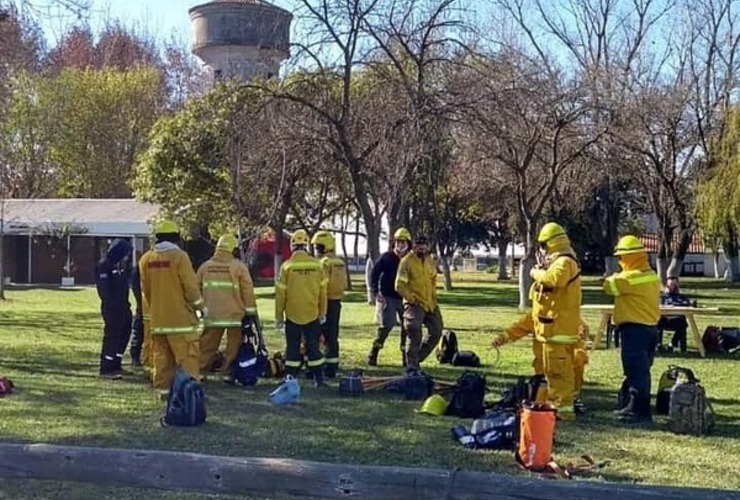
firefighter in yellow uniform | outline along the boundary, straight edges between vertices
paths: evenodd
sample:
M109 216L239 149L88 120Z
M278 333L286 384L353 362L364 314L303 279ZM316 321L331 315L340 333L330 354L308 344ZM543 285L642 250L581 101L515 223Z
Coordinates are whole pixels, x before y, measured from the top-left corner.
M190 258L177 244L180 240L179 228L174 222L166 220L159 223L155 229L156 244L153 249L143 255L139 263L143 298L148 305L151 331L153 368L153 384L163 397L167 395L176 370L177 365L194 378L200 380L199 322L196 313L198 311L207 316Z
M324 371L325 376L329 378L335 378L339 368L339 335L342 301L346 287L347 279L346 263L335 255L335 239L329 231L318 231L313 237L311 241L315 251L323 266L327 281L327 308L326 321L323 326L322 331L326 345Z
M581 282L579 265L564 228L558 224L550 222L543 226L537 238L539 244L547 254L547 268L533 268L530 274L534 282L530 290L533 328L536 340L542 344L542 353L543 369L548 385L548 400L558 409L558 418L567 421L575 419L574 399L576 395L574 361L576 347L579 343L579 327L581 323L580 307L581 303Z
M201 265L197 273L197 279L209 315L205 320L205 329L200 341L200 369L203 373L213 362L225 331L227 340L221 372L223 382L230 384L234 382L231 376L231 368L238 355L239 349L243 341L241 327L243 318L257 323L257 309L253 283L248 268L232 255L238 246L238 240L232 235L228 234L220 237L217 243L215 252L211 259Z
M322 325L326 322L327 306L327 282L324 270L320 261L309 255L307 250L309 239L305 230L298 230L291 237L292 256L281 267L278 281L276 285L275 316L277 329L285 328L286 344L285 366L287 375L297 376L302 363L300 348L302 338L305 339L308 361L308 369L312 372L315 385L319 387L324 385L324 375L323 371L324 357L319 347L319 337Z
M438 305L436 285L436 268L429 253L429 244L426 236L418 236L414 241L413 250L400 261L395 283L396 290L403 299L404 303L404 325L407 333L406 350L407 368L412 369L419 369L420 365L429 355L439 342L443 328L443 319ZM422 339L422 325L427 327L427 335Z
M578 332L578 342L575 346L573 359L574 377L574 407L576 413L584 411L584 405L578 400L584 381L585 366L589 360L586 348L589 332L588 327L582 319ZM493 345L498 348L508 343L515 342L530 334L534 335L534 322L531 312L522 316L518 321L507 328L504 334L498 336L493 340ZM535 378L539 376L545 378L545 373L543 357L543 343L537 340L535 335L532 339L533 366Z
M651 390L651 369L658 337L657 325L660 318L660 302L661 284L659 278L650 266L647 252L637 237L629 235L620 238L614 253L618 258L622 271L607 278L603 284L604 293L614 296L614 306L613 321L622 340L621 349L621 357L625 380L629 393L629 399L625 407L618 409L616 413L620 419L629 423L650 422L651 418L650 396Z

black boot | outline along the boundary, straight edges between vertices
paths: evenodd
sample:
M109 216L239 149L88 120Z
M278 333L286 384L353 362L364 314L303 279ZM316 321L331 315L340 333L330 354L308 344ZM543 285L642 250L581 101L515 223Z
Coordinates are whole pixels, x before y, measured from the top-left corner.
M622 407L618 409L613 412L616 416L620 417L627 414L632 414L637 412L637 407L639 404L639 399L635 390L630 390L628 394L628 398L626 404Z
M314 386L317 388L325 387L326 385L324 381L324 374L323 367L321 367L313 371L313 376Z
M367 356L367 362L369 366L377 366L378 362L378 357L380 349L376 344L373 344L373 345Z
M631 411L622 413L619 417L619 421L623 423L632 424L648 423L652 422L650 402L650 397L636 397L635 402Z

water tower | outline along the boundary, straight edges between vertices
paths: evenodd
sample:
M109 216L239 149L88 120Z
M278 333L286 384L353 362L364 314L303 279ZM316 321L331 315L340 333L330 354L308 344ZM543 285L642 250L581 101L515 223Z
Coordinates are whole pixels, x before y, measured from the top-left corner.
M215 79L237 78L247 81L257 77L270 78L277 76L282 62L289 58L290 26L293 17L290 12L261 0L213 0L211 2L193 7L189 11L193 32L192 52L206 64L213 72Z

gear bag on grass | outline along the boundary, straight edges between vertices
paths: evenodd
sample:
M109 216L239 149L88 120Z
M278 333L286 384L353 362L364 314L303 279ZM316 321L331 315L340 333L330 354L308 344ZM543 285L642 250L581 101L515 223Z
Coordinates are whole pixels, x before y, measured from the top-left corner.
M505 410L499 410L488 414L485 418L474 420L471 430L471 435L474 436L476 448L483 449L506 449L511 450L515 448L518 442L519 428L519 420L516 412Z
M237 358L231 368L231 374L235 381L245 386L252 386L256 384L259 377L264 375L268 368L268 355L266 350L257 333L255 333L253 321L249 317L245 317L242 321L242 325L241 329L243 337L243 342L238 352Z
M446 415L462 417L463 418L478 418L485 414L484 402L484 398L486 390L486 380L484 376L474 372L466 372L461 375L453 389L453 393L452 398L446 410Z
M458 344L455 332L447 329L443 334L436 354L439 364L448 364L453 363L454 356L458 353Z
M188 374L179 370L175 375L170 388L164 416L160 420L161 426L197 426L203 424L206 420L207 415L205 397L202 385Z
M668 416L668 426L671 431L678 434L687 434L699 436L709 432L714 428L715 420L714 412L708 399L704 388L694 376L692 370L681 369L685 377L678 377L670 393L670 398Z
M548 404L527 403L523 406L520 416L519 444L515 456L518 463L526 469L534 471L546 471L552 460L552 452L556 422L556 409Z

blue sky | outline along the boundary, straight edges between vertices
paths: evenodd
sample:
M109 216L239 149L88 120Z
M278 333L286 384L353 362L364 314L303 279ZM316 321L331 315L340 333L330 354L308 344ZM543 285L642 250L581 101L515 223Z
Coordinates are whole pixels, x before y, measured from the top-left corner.
M89 21L94 30L98 29L111 19L118 19L126 24L153 34L158 38L167 38L175 36L185 42L189 41L190 35L190 24L187 11L193 6L205 3L210 0L195 1L191 0L90 0L92 9L89 15ZM40 5L38 18L50 43L54 44L69 25L75 23L74 17L57 9L50 9L45 6L51 3L47 0L34 0L35 5ZM282 0L272 0L275 5L284 6L286 2ZM19 4L19 0L12 0Z

